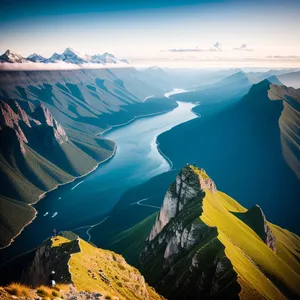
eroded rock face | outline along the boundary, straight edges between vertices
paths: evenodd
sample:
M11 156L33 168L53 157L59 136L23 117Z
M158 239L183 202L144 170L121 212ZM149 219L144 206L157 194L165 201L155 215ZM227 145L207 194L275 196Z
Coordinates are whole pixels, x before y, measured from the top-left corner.
M37 107L33 114L34 118L40 122L41 124L45 124L53 128L54 137L59 144L61 144L69 139L68 138L63 128L53 117L48 108L41 104L39 107Z
M16 135L19 142L22 153L25 153L24 142L28 144L28 141L20 125L20 121L22 121L29 127L31 127L28 116L27 115L20 107L16 102L13 102L16 111L13 110L8 104L3 101L0 101L0 130L4 130L6 126L7 127L12 129Z
M256 205L250 209L245 213L244 214L243 221L251 227L261 238L269 248L271 248L275 253L276 251L276 239L270 227L269 226L264 213L260 206Z
M49 146L56 142L60 144L69 140L62 126L54 119L49 110L42 105L35 109L29 106L29 111L32 110L31 114L28 113L23 109L20 106L16 101L11 101L7 103L3 101L0 101L0 131L6 130L6 128L10 128L13 132L10 134L15 134L20 146L20 149L23 154L27 154L23 143L30 144L30 139L35 136L32 133L32 136L28 135L32 130L39 127L46 126L45 132L47 131L48 135L46 133L47 138L46 145L48 141ZM50 132L50 137L48 132L49 132L46 128L50 128L54 129Z
M216 193L216 187L214 183L207 175L204 170L186 165L179 174L167 192L162 206L144 249L140 254L139 263L140 269L145 276L147 281L151 284L166 297L172 299L206 299L222 297L227 289L236 289L231 295L238 295L240 287L236 280L237 276L230 261L225 255L222 243L217 239L218 233L217 228L208 226L200 218L202 211L202 203L206 190Z
M149 241L153 240L162 230L167 223L180 212L185 205L191 200L195 198L199 194L203 194L205 189L209 189L213 192L217 191L215 185L210 178L203 178L193 171L192 167L188 165L183 168L176 178L176 182L171 185L165 196L162 207L160 211L155 224L151 232L149 237Z
M45 242L36 250L34 258L24 273L21 281L31 286L47 285L49 284L50 276L51 271L55 271L55 278L58 283L72 283L71 279L71 275L69 271L68 264L71 254L75 253L80 252L79 241L78 239L69 242L62 246L58 247L52 247L52 242L50 239Z

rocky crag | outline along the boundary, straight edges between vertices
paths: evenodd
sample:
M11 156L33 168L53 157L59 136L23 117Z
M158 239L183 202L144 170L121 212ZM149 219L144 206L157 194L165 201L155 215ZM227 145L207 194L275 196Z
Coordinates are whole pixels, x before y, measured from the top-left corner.
M119 299L162 300L164 298L157 294L153 288L149 287L144 278L138 270L128 265L123 257L113 252L97 248L86 242L74 234L67 232L62 232L60 235L47 240L39 247L33 251L17 258L2 267L1 272L2 277L1 281L3 285L13 281L32 287L33 292L38 286L49 285L49 278L51 271L55 271L55 278L58 285L63 286L65 291L60 293L70 297L66 299ZM13 268L15 273L8 271ZM2 274L6 271L6 277Z
M138 267L145 276L146 280L168 299L260 299L264 298L277 299L296 299L299 295L300 273L299 256L300 238L268 222L261 208L257 205L247 211L238 202L216 189L216 185L203 169L199 169L187 164L181 171L167 192L163 204L143 249L140 255ZM283 244L288 242L289 248Z

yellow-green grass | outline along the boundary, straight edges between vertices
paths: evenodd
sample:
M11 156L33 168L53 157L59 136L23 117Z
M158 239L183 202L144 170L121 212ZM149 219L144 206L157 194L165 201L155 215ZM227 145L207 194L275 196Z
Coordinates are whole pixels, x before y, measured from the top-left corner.
M246 209L240 205L232 198L221 192L213 193L206 189L206 195L203 201L203 212L200 219L210 226L218 227L218 238L225 247L225 254L231 261L235 270L238 275L238 280L242 288L240 296L245 299L256 299L258 293L267 299L285 299L281 291L288 290L295 294L300 294L300 276L280 256L275 254L260 238L254 231L230 212L246 212ZM279 243L281 243L279 233L277 236Z
M204 169L201 169L191 165L192 166L190 166L193 171L200 176L201 176L202 180L203 178L204 180L209 178L209 177Z
M72 254L68 263L72 281L78 291L99 292L103 295L111 298L116 297L122 300L132 299L141 300L147 298L146 295L151 295L151 299L155 300L162 299L154 290L147 285L138 270L127 264L123 257L111 251L99 249L80 239L78 240L80 251ZM58 236L52 239L52 247L58 247L70 241L64 237Z
M276 254L283 260L299 274L300 274L300 237L295 234L274 224L268 223L272 231L276 238Z
M59 292L57 289L42 285L42 286L37 287L36 290L37 295L41 296L40 297L53 299L54 298L60 298L61 296Z
M70 240L62 236L56 236L58 237L54 237L51 239L52 243L52 247L58 247L66 243L70 242Z
M21 297L31 297L31 293L32 295L30 288L24 285L17 283L12 283L10 284L4 288L5 291L14 296Z

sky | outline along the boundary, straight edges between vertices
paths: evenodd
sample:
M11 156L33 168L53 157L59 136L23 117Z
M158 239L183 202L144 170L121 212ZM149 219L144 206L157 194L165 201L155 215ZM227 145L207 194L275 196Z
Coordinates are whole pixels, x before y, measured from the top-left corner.
M226 67L247 66L259 66L300 67L300 0L197 0L154 0L150 1L130 0L109 0L105 1L89 0L82 1L76 0L0 0L0 52L2 53L9 49L25 57L34 52L49 58L54 52L62 53L68 46L78 51L90 54L108 52L137 65L188 66L222 66Z

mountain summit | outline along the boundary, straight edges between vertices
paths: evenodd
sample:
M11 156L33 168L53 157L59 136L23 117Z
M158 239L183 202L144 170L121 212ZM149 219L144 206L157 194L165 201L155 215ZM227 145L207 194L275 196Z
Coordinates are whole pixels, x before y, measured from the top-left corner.
M129 64L126 60L117 58L112 54L106 52L103 54L97 54L91 55L87 54L83 54L69 47L64 50L64 52L60 54L55 52L50 58L46 58L36 53L30 54L26 59L20 55L9 50L7 50L4 54L0 56L0 63L6 62L13 63L31 63L29 62L38 63L52 63L63 62L73 64L85 64L89 63L94 64Z
M268 222L261 208L257 205L248 210L243 207L236 201L227 195L217 190L214 183L204 170L187 164L180 172L166 194L162 206L142 251L140 255L138 266L148 283L154 286L158 292L169 299L298 299L300 292L300 266L299 261L300 239L295 235Z
M159 300L165 299L155 292L145 281L144 277L140 274L138 270L128 264L122 256L110 251L97 248L81 239L76 235L70 232L62 232L59 236L53 237L48 239L36 249L22 256L16 258L0 269L0 283L5 284L15 281L35 288L29 291L33 294L39 294L39 290L44 289L41 286L49 284L49 275L54 269L57 289L53 289L47 288L46 291L57 291L67 299L94 299L102 300L106 299ZM7 298L1 298L1 287L0 290L0 299L10 299L6 294Z
M8 49L4 54L0 56L0 63L6 62L11 63L22 63L29 62L29 61L20 55Z

